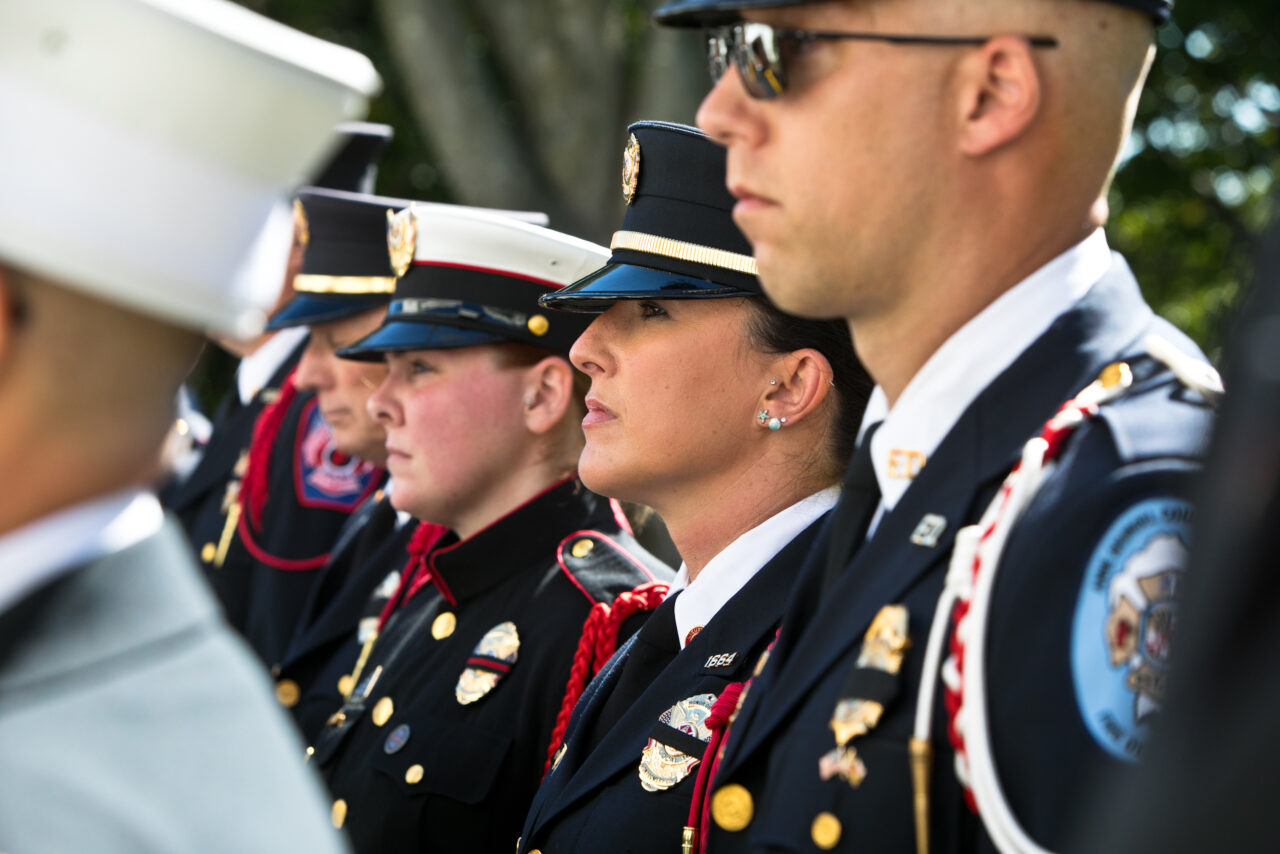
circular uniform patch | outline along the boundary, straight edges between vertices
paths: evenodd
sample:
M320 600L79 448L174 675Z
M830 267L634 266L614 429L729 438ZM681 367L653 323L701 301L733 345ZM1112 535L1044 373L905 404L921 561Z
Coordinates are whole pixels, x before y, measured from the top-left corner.
M1090 557L1075 610L1071 647L1072 673L1081 714L1090 733L1101 746L1118 759L1138 760L1148 736L1150 725L1163 700L1169 668L1169 655L1177 623L1177 599L1186 566L1194 508L1185 500L1165 497L1143 500L1131 506L1112 523Z

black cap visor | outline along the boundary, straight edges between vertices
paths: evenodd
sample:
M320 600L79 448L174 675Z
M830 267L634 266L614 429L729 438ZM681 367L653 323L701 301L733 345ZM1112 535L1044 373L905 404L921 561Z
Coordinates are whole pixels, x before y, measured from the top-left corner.
M265 329L272 332L291 327L307 326L349 318L388 305L390 294L365 297L326 295L315 295L299 293L272 316Z
M611 263L600 270L560 290L540 296L539 303L548 308L562 311L601 314L618 300L655 299L694 299L757 296L758 292L693 276L631 264Z

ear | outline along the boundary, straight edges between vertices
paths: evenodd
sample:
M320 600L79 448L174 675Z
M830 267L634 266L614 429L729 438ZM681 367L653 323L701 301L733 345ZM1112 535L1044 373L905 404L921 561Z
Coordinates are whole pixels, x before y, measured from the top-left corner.
M522 385L522 411L526 427L536 435L546 434L559 424L568 410L573 397L573 369L564 358L549 356L525 370Z
M981 157L997 150L1013 141L1026 131L1038 114L1041 101L1041 75L1035 63L1034 49L1025 39L1014 36L997 36L964 58L958 66L960 97L960 151L971 157Z
M771 376L777 381L762 396L758 411L768 410L769 418L780 418L788 426L793 426L801 421L820 405L832 388L829 383L833 376L833 370L825 357L815 349L807 348L788 353L779 359Z

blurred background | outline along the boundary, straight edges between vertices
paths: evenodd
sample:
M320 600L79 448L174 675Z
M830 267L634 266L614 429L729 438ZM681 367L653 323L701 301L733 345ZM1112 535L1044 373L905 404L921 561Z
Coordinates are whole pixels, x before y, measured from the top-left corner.
M690 122L708 85L702 40L695 33L657 29L647 19L662 0L239 0L254 11L369 55L387 83L369 118L392 125L397 137L381 161L377 192L390 196L547 211L554 227L606 244L621 215L620 173L624 126L637 118ZM1253 0L1235 3L1177 0L1173 21L1158 31L1158 54L1111 197L1110 244L1127 257L1154 308L1197 340L1215 362L1220 359L1233 308L1239 304L1263 228L1274 211L1280 149L1280 4ZM231 358L211 347L194 381L207 407L226 385Z

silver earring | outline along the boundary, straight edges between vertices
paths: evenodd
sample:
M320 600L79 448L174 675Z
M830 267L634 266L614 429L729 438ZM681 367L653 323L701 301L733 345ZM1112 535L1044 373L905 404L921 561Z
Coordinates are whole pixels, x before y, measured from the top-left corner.
M776 384L776 380L772 379L768 382L771 386L775 386Z
M778 431L785 424L787 419L784 416L783 418L773 417L768 420L768 427L770 431Z
M756 417L758 421L761 425L765 425L769 420L769 414L767 409L759 411Z

